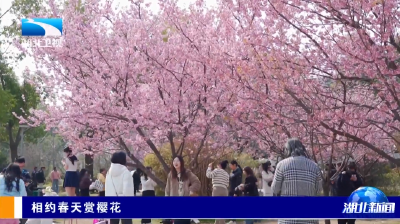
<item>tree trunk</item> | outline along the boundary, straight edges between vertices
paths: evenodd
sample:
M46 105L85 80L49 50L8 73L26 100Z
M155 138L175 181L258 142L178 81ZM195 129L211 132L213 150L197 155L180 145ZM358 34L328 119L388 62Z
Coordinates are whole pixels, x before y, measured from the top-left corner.
M210 180L208 177L207 179L205 170L207 170L209 162L210 163L214 161L211 159L205 159L204 161L203 159L197 167L193 167L191 170L199 179L201 183L201 187L199 192L195 192L197 193L201 196L211 196L212 190L211 178Z
M94 171L93 168L94 170L93 162L94 164L93 155L85 154L85 168L91 176L93 178Z
M15 138L15 141L14 139L12 131L14 125L13 125L12 121L9 121L6 128L8 134L9 140L10 151L11 157L11 162L15 162L15 161L18 156L18 146L21 140L21 128L19 128Z
M323 191L323 195L326 196L330 196L330 183L328 178L328 181L324 180L322 185ZM330 220L328 219L329 220L324 220L325 222L325 224L331 224Z
M147 176L156 182L158 186L164 189L166 185L167 184L153 174L152 172L148 172L150 171L132 154L129 149L126 145L122 138L119 138L119 141L120 145L125 151L129 158L131 158L134 163L135 163L137 168L141 169ZM165 161L164 162L165 164Z
M10 144L10 150L11 158L11 162L13 162L17 159L18 155L18 145L14 144Z

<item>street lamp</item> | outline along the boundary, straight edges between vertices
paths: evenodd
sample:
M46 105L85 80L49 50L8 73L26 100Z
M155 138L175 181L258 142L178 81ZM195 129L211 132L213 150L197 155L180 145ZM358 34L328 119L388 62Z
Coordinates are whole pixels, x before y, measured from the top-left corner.
M24 133L30 126L25 123L21 123L20 125L19 123L19 128L21 128L21 147L20 154L23 154L24 150Z

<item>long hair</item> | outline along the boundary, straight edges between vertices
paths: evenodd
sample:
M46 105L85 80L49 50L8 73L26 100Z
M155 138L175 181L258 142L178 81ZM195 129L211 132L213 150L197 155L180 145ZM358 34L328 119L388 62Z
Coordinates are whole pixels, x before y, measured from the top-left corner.
M285 148L287 152L287 156L294 156L292 157L299 156L303 156L307 158L310 158L304 146L300 140L296 138L292 138L288 140L285 145Z
M267 173L269 173L270 172L269 167L271 166L271 162L269 161L266 162L262 164L262 169Z
M241 166L240 166L236 160L232 160L230 163L231 165L235 165L239 168L242 173L243 170Z
M72 150L68 147L64 149L63 152L67 153L67 156L69 160L70 160L73 165L74 165L75 161L78 161L77 157L75 155L69 156L72 154Z
M247 177L250 176L254 176L254 172L253 171L250 167L246 166L244 169L244 173L245 172Z
M148 178L148 177L146 173L145 172L141 172L141 177L142 175L147 182ZM151 171L152 169L152 167L146 167L147 170Z
M21 174L22 174L21 170L19 166L15 164L10 164L6 169L4 176L5 180L6 190L9 192L11 192L13 188L14 187L13 182L16 182L16 189L19 193L20 189L19 188L19 183L21 178Z
M180 171L182 181L186 180L187 178L186 169L185 169L183 157L179 156L178 156L173 159L178 158L180 162L180 170L181 172ZM171 167L171 174L172 178L176 179L178 178L178 174L177 171L173 165L173 161L172 160Z

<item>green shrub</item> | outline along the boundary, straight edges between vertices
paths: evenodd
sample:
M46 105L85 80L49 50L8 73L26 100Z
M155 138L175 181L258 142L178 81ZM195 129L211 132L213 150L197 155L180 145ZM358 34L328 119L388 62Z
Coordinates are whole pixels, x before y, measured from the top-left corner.
M400 184L399 186L400 180L400 170L398 169L393 169L392 171L391 169L389 173L383 174L382 178L381 178L379 183L376 187L383 191L387 196L399 196L400 194Z
M1 151L0 152L0 169L2 169L6 167L9 163L8 157L5 152Z

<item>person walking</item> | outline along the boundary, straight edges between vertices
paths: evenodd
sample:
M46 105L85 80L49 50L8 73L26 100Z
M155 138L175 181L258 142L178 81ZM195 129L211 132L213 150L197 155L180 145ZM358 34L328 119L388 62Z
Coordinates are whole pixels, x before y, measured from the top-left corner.
M139 190L141 182L141 175L142 171L140 169L136 169L133 174L133 178L134 190L134 196L136 196L136 193L140 191Z
M271 187L274 196L317 196L320 192L321 171L318 165L310 159L304 146L299 139L293 138L288 140L285 146L286 153L289 157L279 162L276 167L273 181ZM280 219L277 224L319 224L318 220L284 220Z
M240 184L236 189L236 193L234 194L238 195L238 191L242 192L242 195L245 196L259 196L257 182L258 182L257 178L254 174L254 172L250 167L246 167L243 169L243 173L244 173L246 177L245 182L244 184ZM254 220L245 220L245 223L248 224L252 224L256 221Z
M229 196L235 196L235 192L237 187L242 183L242 172L243 172L240 166L235 159L230 162L230 168L232 172L231 172L229 180L230 181L230 185ZM236 224L236 220L232 220L227 224ZM237 194L236 196L238 196Z
M167 177L167 181L165 189L165 196L196 196L196 193L201 189L201 183L196 175L195 175L189 170L185 168L183 159L180 155L174 158L174 159L171 165L171 170ZM174 224L190 224L192 220L188 219L178 219L174 220Z
M67 196L77 196L76 191L78 187L79 189L79 176L77 171L78 169L78 164L79 162L76 156L72 154L72 150L68 147L63 150L64 152L64 157L62 161L63 164L66 171L63 186L64 187L67 194Z
M263 196L272 196L273 194L271 188L272 183L274 176L274 169L271 165L271 163L270 161L266 161L268 162L262 164L262 170L261 174L262 178Z
M0 197L4 196L17 197L27 196L27 193L25 188L25 184L21 177L22 173L20 167L16 164L10 164L6 169L4 174L0 176ZM19 224L21 220L17 219L0 219L0 224Z
M36 174L37 187L41 189L45 188L44 187L45 179L45 172L44 174L45 167L41 167L37 173Z
M348 197L357 189L363 185L363 182L361 176L357 171L356 169L356 165L353 161L347 165L347 170L342 172L338 177L337 182L337 195L339 196L343 196ZM356 220L357 219L338 219L338 224L354 224Z
M212 192L212 196L228 196L229 192L228 193L229 181L229 175L225 170L226 168L229 163L227 160L223 160L225 161L220 162L216 169L212 170L212 163L209 164L206 173L206 177L208 178L212 178L212 184L213 188ZM224 224L226 220L220 219L216 219L214 224Z
M134 196L133 178L129 170L127 169L126 164L127 163L126 159L127 155L124 151L114 152L111 158L111 165L109 170L107 173L105 183L105 196L115 196L119 197L128 196ZM120 220L124 224L132 224L132 219L110 219L110 224L119 224Z
M99 174L98 172L97 178L103 185L103 189L101 190L99 190L99 196L100 196L104 197L105 195L105 186L106 178L107 170L103 168L101 168Z
M80 195L78 196L89 197L90 195L90 189L89 189L91 184L91 180L88 171L85 169L81 169L80 174L80 185L79 183Z
M141 176L142 192L142 196L145 197L155 197L155 187L158 185L152 179L148 178L148 176L143 172L141 172ZM151 224L151 219L142 219L141 222L143 224ZM146 169L150 172L152 172L152 168L150 167L146 167Z
M50 178L52 182L52 190L58 194L59 192L59 181L61 177L61 174L58 172L56 167L54 167L52 172L50 174Z

